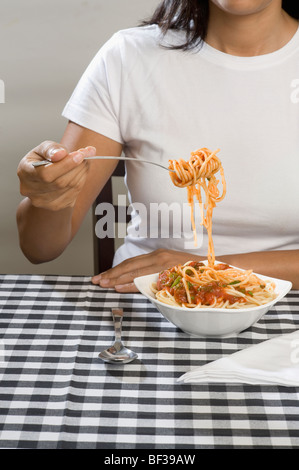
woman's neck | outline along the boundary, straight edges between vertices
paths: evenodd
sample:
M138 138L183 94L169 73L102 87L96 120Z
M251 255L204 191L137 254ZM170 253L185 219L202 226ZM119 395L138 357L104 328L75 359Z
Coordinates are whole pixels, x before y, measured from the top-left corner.
M289 42L297 30L298 26L298 21L292 18L283 11L280 7L278 9L276 2L272 2L262 10L254 13L238 15L228 13L210 2L210 13L208 31L206 41L209 45L225 53L238 56L255 56L270 53L279 49Z

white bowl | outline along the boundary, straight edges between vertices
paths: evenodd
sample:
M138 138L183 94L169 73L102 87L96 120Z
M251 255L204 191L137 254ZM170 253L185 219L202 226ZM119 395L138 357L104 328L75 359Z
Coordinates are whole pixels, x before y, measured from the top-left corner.
M134 282L139 291L155 306L166 319L186 333L192 336L203 337L213 336L214 337L227 337L242 332L257 322L270 308L287 294L292 287L292 283L288 281L272 278L257 274L259 278L273 281L276 286L275 291L277 295L275 299L264 305L250 308L239 309L209 308L187 308L167 305L156 299L154 294L151 289L152 283L157 282L159 273L134 278Z

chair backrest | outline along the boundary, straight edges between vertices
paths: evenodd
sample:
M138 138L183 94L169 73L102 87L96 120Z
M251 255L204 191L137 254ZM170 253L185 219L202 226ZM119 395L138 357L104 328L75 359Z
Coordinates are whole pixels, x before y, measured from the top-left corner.
M123 178L125 174L125 168L124 161L120 160L114 172L96 199L93 205L93 237L94 259L94 273L98 274L105 271L110 268L111 268L115 251L122 241L123 240L117 237L111 238L107 237L103 238L99 238L96 234L95 228L100 216L96 214L96 207L102 203L109 203L114 206L115 218L114 222L116 235L118 234L117 224L123 222L118 220L118 211L117 196L120 191L124 194L123 189L124 187L123 182ZM130 221L130 217L126 212L125 221L126 225Z

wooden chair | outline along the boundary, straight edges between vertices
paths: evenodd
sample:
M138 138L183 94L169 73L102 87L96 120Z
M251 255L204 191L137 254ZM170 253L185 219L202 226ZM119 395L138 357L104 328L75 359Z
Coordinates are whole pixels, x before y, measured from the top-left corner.
M97 205L104 202L113 204L115 211L115 224L119 223L118 218L117 202L116 204L118 188L123 186L123 184L118 184L122 181L125 174L125 168L124 161L120 161L111 177L106 184L99 195L97 197L93 205L93 237L94 259L94 273L98 274L107 270L107 269L111 268L115 251L120 241L115 238L99 238L96 236L95 229L96 224L100 217L94 213ZM130 222L130 216L126 213L126 223Z

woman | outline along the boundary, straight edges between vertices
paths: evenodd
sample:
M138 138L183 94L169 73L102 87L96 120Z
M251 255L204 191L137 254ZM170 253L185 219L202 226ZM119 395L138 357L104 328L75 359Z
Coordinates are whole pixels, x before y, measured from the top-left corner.
M22 194L26 197L19 206L17 217L21 244L24 254L34 263L52 260L61 254L76 233L86 213L116 166L117 161L84 161L84 156L103 155L120 156L123 150L127 156L151 159L166 165L170 158L189 158L190 152L200 147L221 148L220 156L225 172L228 190L226 198L214 212L213 225L216 258L242 268L251 268L260 273L292 280L294 288L299 288L299 219L297 179L299 172L299 109L294 96L296 81L299 76L299 55L298 8L291 12L290 2L276 0L163 0L150 21L141 27L119 32L101 49L84 74L63 113L70 120L60 143L43 142L22 159L18 170ZM133 277L158 271L190 259L201 260L206 258L206 236L201 249L187 248L182 238L139 238L129 233L125 245L116 256L115 265L111 270L93 277L93 282L105 287L112 287L121 292L134 291ZM187 193L173 186L167 173L148 166L127 162L127 183L132 201L144 204L179 201L183 203ZM49 159L56 164L33 169L31 161ZM136 217L132 230L137 228Z

